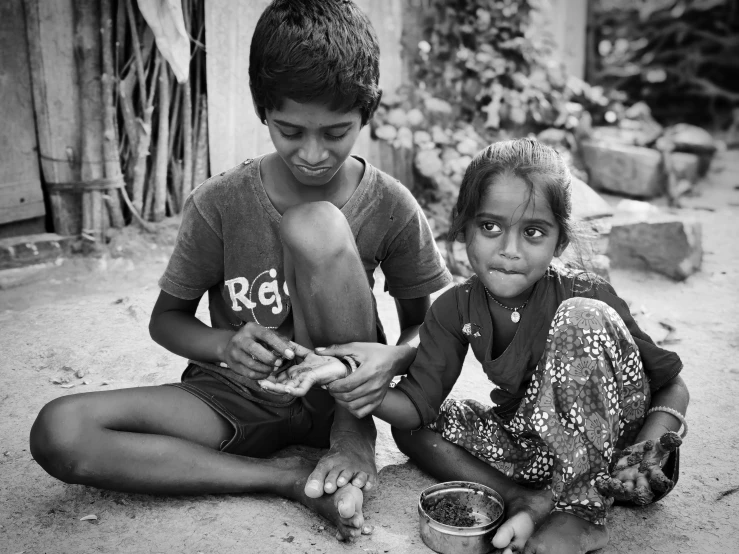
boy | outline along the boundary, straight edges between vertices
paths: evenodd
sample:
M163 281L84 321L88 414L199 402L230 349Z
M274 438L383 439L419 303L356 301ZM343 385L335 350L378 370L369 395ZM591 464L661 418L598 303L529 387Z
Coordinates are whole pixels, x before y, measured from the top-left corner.
M272 492L301 502L336 523L340 540L355 537L363 530L362 489L369 490L377 480L374 458L375 427L371 418L357 419L346 409L379 404L392 377L405 371L416 351L405 343L415 338L429 303L429 295L451 282L418 204L403 186L361 159L349 155L359 133L379 104L379 47L369 20L353 3L345 0L275 0L262 14L255 30L250 51L250 82L255 109L269 130L276 152L242 164L201 184L188 198L174 251L160 283L161 291L151 316L150 333L156 342L191 361L178 384L66 396L49 403L40 413L31 432L31 453L47 472L64 481L123 491L168 494ZM309 355L309 348L351 342L361 365L338 393L317 388L299 400L265 391L258 383ZM372 293L373 270L381 264L389 291L396 299L402 335L396 347L385 344ZM290 443L331 449L315 466L300 458L264 459ZM196 307L204 293L208 292L211 328L195 318Z

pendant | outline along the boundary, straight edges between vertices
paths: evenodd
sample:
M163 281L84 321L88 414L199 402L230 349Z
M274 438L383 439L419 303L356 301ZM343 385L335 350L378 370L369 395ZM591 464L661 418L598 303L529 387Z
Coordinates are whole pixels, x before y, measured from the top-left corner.
M511 318L512 322L517 323L519 322L521 317L519 313L517 311L513 311L511 314Z

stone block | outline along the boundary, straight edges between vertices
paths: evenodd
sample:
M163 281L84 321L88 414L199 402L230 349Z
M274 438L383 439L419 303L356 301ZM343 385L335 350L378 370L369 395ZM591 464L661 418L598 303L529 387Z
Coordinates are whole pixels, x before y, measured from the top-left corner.
M692 184L694 184L698 181L699 177L700 158L697 154L682 152L670 152L670 168L677 180L686 180Z
M45 262L52 262L64 257L69 253L70 238L61 236L54 233L43 233L41 234L29 235L0 239L0 269L9 269L41 264Z
M607 254L613 268L633 268L657 272L678 281L683 280L700 269L702 260L701 223L694 221L685 221L673 215L651 213L646 216L623 216L615 218L610 229Z
M653 149L637 146L623 144L586 141L581 146L582 156L590 177L590 185L598 189L634 197L650 198L662 195L666 189L666 178L661 153Z
M572 216L574 219L585 220L612 215L614 211L609 204L599 194L583 181L573 175L572 182Z

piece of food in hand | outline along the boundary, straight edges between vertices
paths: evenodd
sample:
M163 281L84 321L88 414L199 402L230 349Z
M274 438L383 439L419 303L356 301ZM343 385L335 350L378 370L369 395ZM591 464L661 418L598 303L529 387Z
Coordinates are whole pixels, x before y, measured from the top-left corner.
M662 493L670 489L675 483L664 474L662 468L671 454L683 441L676 432L667 432L657 441L648 440L631 446L621 451L614 451L614 458L616 462L610 475L599 478L596 482L596 487L601 494L618 500L631 501L642 505L651 503L654 498L654 493Z

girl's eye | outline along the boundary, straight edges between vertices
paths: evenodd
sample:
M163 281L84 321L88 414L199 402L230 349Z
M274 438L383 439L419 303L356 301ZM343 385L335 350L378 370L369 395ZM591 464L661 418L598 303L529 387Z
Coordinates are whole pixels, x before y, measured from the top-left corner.
M490 233L500 231L500 229L498 225L494 223L490 222L486 222L481 225L482 230Z
M524 231L525 236L528 238L539 238L544 236L544 234L541 230L534 228L529 228Z

